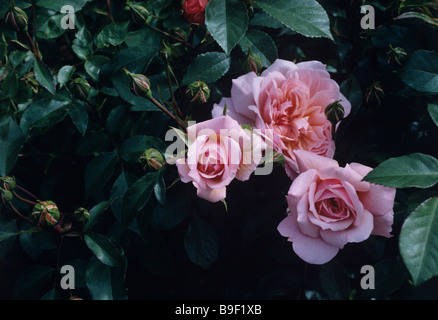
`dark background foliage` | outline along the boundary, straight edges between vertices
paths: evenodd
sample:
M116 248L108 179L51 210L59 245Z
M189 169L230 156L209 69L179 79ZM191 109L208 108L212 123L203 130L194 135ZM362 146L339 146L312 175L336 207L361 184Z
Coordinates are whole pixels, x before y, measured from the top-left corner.
M170 33L177 28L188 35L191 48L134 21L124 1L111 1L110 15L105 1L76 1L81 8L76 14L76 30L62 30L57 26L62 15L54 1L14 1L29 15L29 32L38 44L43 64L41 74L35 71L33 54L24 47L30 45L24 33L13 31L1 22L0 60L0 117L3 124L8 118L18 124L25 138L16 162L6 174L14 176L19 184L43 200L53 200L63 212L72 212L78 207L85 207L92 213L93 221L80 236L62 238L53 230L18 235L0 242L0 299L67 299L72 295L87 299L376 299L437 299L437 277L415 287L400 255L398 242L402 222L418 204L436 192L436 187L427 190L401 189L397 191L392 238L371 237L362 243L346 245L332 261L321 266L307 264L296 256L289 243L276 230L287 209L285 197L291 182L280 163L269 176L252 176L248 182L233 181L227 191L227 211L222 203L213 204L198 198L192 185L176 182L178 174L175 166L167 165L157 172L138 162L139 155L150 146L165 151L164 136L169 127L177 125L149 101L132 93L123 67L134 73L142 73L150 77L153 94L160 102L170 101L165 60L159 52L164 42L172 48L168 61L180 85L173 83L177 104L195 121L210 119L213 104L230 95L231 80L245 73L246 46L238 45L221 58L230 62L222 77L217 69L211 74L218 79L208 84L211 91L209 102L190 105L183 79L191 72L189 66L200 54L224 51L211 37L201 43L206 35L206 26L191 27L182 19L180 1L155 0L146 2L150 12L166 19L151 19L150 24ZM273 41L266 42L266 57L271 63L277 58L298 62L315 59L323 62L352 104L352 112L341 124L335 136L337 148L335 158L341 164L357 162L374 167L386 159L418 151L438 157L436 140L438 129L429 115L426 105L436 102L436 96L412 88L404 75L409 59L420 50L437 51L437 26L417 18L393 19L409 9L436 17L436 1L366 1L376 9L376 30L363 30L360 26L362 0L319 0L329 17L333 39L306 37L286 27L263 12L257 5L247 6L250 18L248 30L263 32ZM0 205L2 231L28 230L31 226L17 217L7 204ZM59 267L66 264L75 266L76 286L75 290L61 290ZM363 290L360 286L362 265L373 265L376 271L376 290ZM85 78L92 88L85 102L68 86L74 78ZM106 248L111 263L96 259L95 245ZM31 205L14 200L14 206L29 216ZM61 75L70 70L64 66L71 66L75 69L63 86ZM389 54L391 46L404 49L406 56ZM5 0L0 6L0 13L3 17L10 5ZM429 62L431 68L437 68L437 60Z

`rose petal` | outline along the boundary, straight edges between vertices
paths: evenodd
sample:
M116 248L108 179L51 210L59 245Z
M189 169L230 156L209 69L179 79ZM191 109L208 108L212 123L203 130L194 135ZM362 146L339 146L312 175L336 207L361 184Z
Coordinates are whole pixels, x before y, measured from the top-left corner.
M215 189L197 188L197 195L198 197L214 203L226 198L226 187L222 187L224 188Z
M346 243L353 242L360 242L366 240L370 235L373 229L373 216L368 210L364 210L362 216L361 214L362 219L353 226L346 230L341 231L343 232L328 230L322 230L320 233L323 239L327 242L331 244L340 248L343 248Z
M390 211L383 215L378 216L374 216L374 228L372 232L373 235L377 235L386 237L388 238L393 236L389 233L392 231L392 226L394 218L394 213L392 209L391 211Z
M329 158L317 155L311 152L306 151L302 150L294 150L293 152L296 158L297 163L298 167L300 173L304 172L310 169L320 170L331 167L335 168L339 168L338 162L334 160Z
M290 213L279 225L277 228L281 235L288 237L289 241L293 242L292 246L294 251L300 258L309 263L316 264L322 264L326 263L336 256L340 248L327 243L321 237L315 238L309 237L303 234L298 227L297 218L294 213Z

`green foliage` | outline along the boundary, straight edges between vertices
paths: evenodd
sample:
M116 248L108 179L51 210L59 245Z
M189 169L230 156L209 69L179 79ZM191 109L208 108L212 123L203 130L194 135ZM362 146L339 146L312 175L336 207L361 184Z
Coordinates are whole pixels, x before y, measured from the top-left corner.
M362 1L328 0L210 0L205 10L205 24L191 25L184 20L180 0L150 0L134 4L144 6L149 13L144 21L136 20L126 1L65 0L14 1L16 5L28 15L28 34L10 29L3 18L10 7L10 1L0 2L0 177L14 176L17 183L12 203L0 202L0 298L59 300L77 296L84 299L107 300L173 298L270 299L405 299L436 296L437 265L438 117L438 11L431 1L371 1L376 11L376 29L363 31L360 27ZM250 52L259 58L265 69L279 58L296 62L318 60L324 63L353 108L335 132L336 152L334 157L340 164L359 162L374 168L366 177L365 181L397 188L392 239L372 236L361 244L349 244L330 262L322 266L308 265L295 256L289 243L280 238L276 229L288 207L284 196L292 182L284 173L283 164L277 162L271 175L251 177L251 181L234 183L228 187L226 203L209 203L199 198L191 185L180 182L176 166L168 163L157 169L140 160L145 151L152 148L163 154L172 141L166 141L166 131L178 127L178 134L184 137L184 126L188 120L204 121L211 118L212 107L224 97L229 97L233 79L246 73L245 62ZM61 218L55 227L38 226L31 216L32 208L39 200L53 200L59 207ZM131 79L128 73L141 74L149 79L153 99L138 96L131 89ZM60 267L72 264L76 273L76 289L60 288ZM362 265L374 266L376 274L376 289L367 291L360 287ZM195 100L186 93L190 84L199 81L208 85L209 98ZM63 29L60 24L65 15L60 10L63 5L72 5L75 11L75 29ZM75 221L72 214L77 208L86 208L91 216L87 222Z

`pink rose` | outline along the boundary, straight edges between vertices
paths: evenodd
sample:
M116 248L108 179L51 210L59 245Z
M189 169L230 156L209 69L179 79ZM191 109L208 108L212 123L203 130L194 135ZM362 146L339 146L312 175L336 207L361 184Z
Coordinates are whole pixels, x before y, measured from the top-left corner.
M271 130L273 138L273 148L284 155L286 162L286 172L292 178L296 177L298 169L293 150L307 150L322 156L333 157L335 146L332 136L332 125L325 116L325 109L329 104L339 100L344 109L344 116L349 115L351 108L351 104L340 92L338 84L331 78L324 65L317 61L302 62L297 64L284 60L278 59L258 77L253 71L233 80L230 98L223 98L219 104L215 104L212 112L213 118L222 115L226 104L226 113L240 123L249 124L260 130Z
M300 258L309 263L316 264L323 264L331 260L344 245L350 242L360 242L366 240L371 234L389 237L392 229L393 217L393 208L396 189L382 186L363 181L363 177L373 169L357 163L348 164L341 168L335 160L319 156L307 151L298 150L294 151L301 174L294 180L286 197L289 209L288 216L278 225L278 231L292 242L293 249Z
M197 195L202 198L211 202L218 202L226 197L226 188L234 178L243 181L248 180L253 171L255 170L261 158L260 143L249 132L245 130L234 120L228 116L222 116L217 118L202 122L188 127L187 131L189 146L186 159L178 159L176 163L181 180L186 183L191 182L197 189Z
M204 24L205 16L205 10L207 3L208 5L209 0L185 0L182 6L185 20L190 24L197 24L202 25Z

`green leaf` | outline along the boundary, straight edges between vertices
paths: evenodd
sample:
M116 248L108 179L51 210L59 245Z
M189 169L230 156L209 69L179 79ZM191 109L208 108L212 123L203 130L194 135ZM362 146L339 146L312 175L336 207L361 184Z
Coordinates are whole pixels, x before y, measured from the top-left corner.
M437 127L438 125L438 105L434 104L428 104L428 111L430 116L434 122Z
M230 53L235 46L244 35L248 26L248 13L244 3L236 0L211 0L207 5L205 11L205 23L209 32L226 53Z
M164 206L166 203L166 187L164 179L164 176L165 168L161 168L163 169L159 170L159 176L157 180L157 182L154 187L154 194L159 204Z
M420 92L430 94L438 94L438 52L423 50L419 50L414 52L407 62L405 67L401 74L401 78L406 85Z
M87 195L90 196L94 195L97 191L102 189L111 177L114 171L115 166L117 162L117 157L116 153L112 152L113 153L104 153L93 159L87 166L85 170L85 190Z
M0 231L0 242L4 240L8 239L17 235L19 233L15 232L10 232L4 231Z
M166 231L171 229L175 227L181 223L188 215L190 211L190 199L186 197L185 192L168 194L168 200L165 205L156 205L152 213L152 225L155 229L160 230Z
M16 239L17 234L18 236L17 230L17 226L16 221L17 220L13 219L8 220L1 216L0 217L0 260L3 259L9 253L13 246Z
M66 14L54 14L50 10L43 11L45 10L40 10L36 16L36 31L37 29L36 35L38 38L47 39L53 39L58 37L62 35L65 31L61 26L61 21Z
M351 287L349 279L346 272L343 267L335 262L331 261L321 267L319 276L321 284L324 290L327 294L330 299L337 300L347 300L351 291Z
M15 298L24 299L38 299L43 293L44 287L48 281L52 279L55 269L52 267L41 265L35 265L30 267L23 270L18 276L15 283L15 289L14 294Z
M41 300L62 300L62 299L61 295L57 292L55 288L52 288L41 297Z
M104 27L101 31L97 36L96 41L98 48L108 47L110 45L116 46L119 45L125 41L127 34L127 30L129 22L114 22Z
M85 135L88 125L89 118L88 115L87 111L85 109L84 105L78 103L74 103L70 105L69 106L69 114L74 124L78 130L81 134L83 136Z
M59 84L61 89L68 81L76 69L74 66L66 65L65 64L58 72L57 79Z
M99 79L99 73L101 68L104 64L108 63L110 59L109 58L105 56L96 55L91 57L85 62L84 67L86 71L91 77L93 80L98 81Z
M428 188L434 185L438 182L438 160L431 156L419 153L414 153L408 155L389 159L381 163L372 171L365 176L364 180L370 182L396 188L416 187L421 188Z
M89 210L90 215L90 219L84 224L83 231L85 232L90 229L95 225L98 220L98 219L107 209L110 204L110 201L102 201Z
M56 91L55 84L52 73L51 72L49 68L41 61L35 58L34 63L34 75L36 80L40 85L46 89L53 95L54 95Z
M125 268L113 268L101 263L99 260L91 258L87 266L86 275L86 283L93 300L126 300L127 298L126 290L124 286L125 275L126 271Z
M62 120L66 114L65 110L66 106L69 102L49 99L42 99L34 102L27 107L24 112L21 119L20 127L24 133L27 133L31 127L41 127L52 126Z
M195 216L188 228L184 238L184 246L187 254L190 260L202 268L205 269L217 259L219 250L219 244L217 235L214 229L204 220L197 216Z
M140 157L143 152L150 148L154 148L163 151L166 147L163 141L156 137L150 136L139 135L135 135L126 140L119 148L120 155L122 159L128 162L138 163Z
M15 121L11 118L9 118L0 122L0 176L5 176L9 175L17 160L18 155L22 148L25 141L25 137L22 131Z
M409 271L412 277L414 284L418 285L431 278L438 275L438 198L435 197L425 201L413 212L406 218L401 230L399 242L399 247L403 260Z
M123 267L126 263L126 259L124 255L123 251L120 246L117 246L105 236L94 232L86 233L84 237L86 243L88 247L101 262L106 265L113 267Z
M92 51L93 41L91 33L84 27L83 27L75 34L75 38L73 41L72 49L78 57L79 58L83 60L86 60L91 53Z
M257 0L257 5L261 7L266 12L294 31L308 37L325 37L334 40L330 32L330 22L327 14L322 6L315 0L278 0L274 1L268 0Z
M77 149L77 153L83 156L91 155L97 153L106 151L110 143L110 139L104 132L100 131L94 131L88 130L85 136L78 142Z
M1 88L4 94L7 98L14 98L17 93L18 89L18 81L17 76L14 72L10 72L10 73L2 82L2 84Z
M130 173L124 170L116 180L113 186L112 186L110 199L111 201L111 211L113 212L114 216L119 223L121 223L121 219L123 208L123 199L125 194L130 187L137 181L137 177Z
M123 204L121 222L122 228L129 227L133 221L138 211L139 211L145 207L149 200L153 191L153 189L157 181L158 172L150 172L145 175L136 182L127 190L123 199Z
M196 57L190 65L188 66L187 71L182 81L182 85L188 85L195 81L203 81L206 83L210 83L214 82L218 80L229 70L230 66L230 58L226 54L217 52L207 52Z
M42 7L53 10L59 12L64 5L68 5L73 6L75 12L81 10L83 7L88 1L89 0L37 0L35 5Z
M254 29L249 29L239 43L243 51L248 54L250 47L254 54L260 57L264 66L269 67L278 57L277 47L276 47L275 43L269 35L264 32Z

